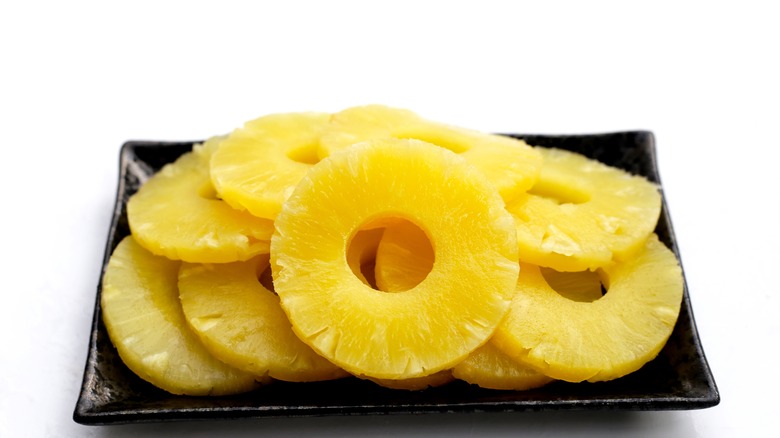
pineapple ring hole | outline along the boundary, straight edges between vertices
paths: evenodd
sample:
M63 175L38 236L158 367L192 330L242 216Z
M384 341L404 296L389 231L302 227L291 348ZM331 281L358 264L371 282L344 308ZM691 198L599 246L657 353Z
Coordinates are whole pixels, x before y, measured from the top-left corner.
M546 267L540 267L540 272L549 286L556 292L563 297L576 302L593 302L603 297L608 292L602 277L599 272L588 271L570 272L562 272Z
M379 228L384 229L397 226L410 226L415 228L417 232L416 235L424 236L424 241L422 238L414 244L402 245L403 250L411 251L413 247L424 248L429 253L435 255L431 241L427 234L423 229L413 222L404 218L391 217L370 220L365 223L356 230L349 239L346 253L348 258L352 257L365 261L359 264L349 264L350 268L357 278L375 290L385 292L390 292L380 288L376 282L375 268L376 256L376 247L370 248L371 253L359 254L354 254L358 251L364 251L364 248L359 248L353 244L356 240L355 237L359 234ZM425 279L432 269L433 261L429 266L422 267L425 275L416 278L408 283L408 288L401 290L396 290L391 292L402 292L413 289ZM359 268L360 272L356 272Z
M257 271L256 275L258 280L264 288L271 292L276 293L274 287L271 267L269 263L260 263L257 267Z
M541 197L552 201L559 205L568 204L582 204L589 201L591 197L588 193L576 187L572 187L571 184L558 184L554 182L541 179L528 190L529 194Z
M288 158L296 162L311 165L317 164L320 160L317 151L318 145L315 143L308 143L289 148L286 154Z

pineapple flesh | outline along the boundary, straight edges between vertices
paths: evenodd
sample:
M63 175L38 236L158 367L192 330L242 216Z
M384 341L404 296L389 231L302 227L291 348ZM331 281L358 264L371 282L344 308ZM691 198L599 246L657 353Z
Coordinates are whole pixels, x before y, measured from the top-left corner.
M469 130L423 119L411 111L378 105L368 105L348 109L334 114L320 141L319 157L323 158L337 151L348 147L358 142L378 138L388 137L417 139L445 148L463 156L467 161L479 169L491 182L506 201L512 199L532 186L538 176L542 163L540 153L521 140Z
M550 377L571 382L611 380L635 371L657 356L671 334L679 313L683 291L683 283L681 269L673 253L661 243L655 235L650 235L641 251L632 259L612 264L601 271L607 293L594 301L576 301L561 295L549 285L537 266L524 264L521 268L516 294L509 314L494 334L493 341L505 353L514 359L528 364Z
M518 269L516 235L512 218L503 207L502 199L482 174L452 152L420 141L384 138L364 143L332 155L313 167L286 202L276 220L276 230L271 243L271 260L276 291L297 335L316 351L352 374L381 379L402 379L426 376L451 367L485 342L505 315L514 294ZM400 293L381 292L367 285L352 272L346 254L351 236L389 218L403 218L418 225L430 237L436 261L425 280L410 290Z
M104 275L101 296L101 306L104 322L110 338L124 363L138 376L158 387L174 394L199 395L222 395L239 393L251 390L258 386L255 376L228 366L211 356L188 327L178 298L177 279L180 262L151 254L129 236L121 241L111 256Z
M246 212L235 210L217 197L209 175L209 160L222 139L216 136L201 145L196 145L191 152L185 154L153 176L129 199L127 207L128 220L132 234L136 241L152 253L173 259L196 263L217 263L246 260L258 254L267 253L270 247L270 238L273 233L273 224L271 220L258 218Z
M289 321L279 305L279 298L260 283L259 277L269 266L269 256L265 254L248 261L223 264L182 264L178 282L182 308L187 321L206 347L215 357L232 366L259 376L267 376L280 380L297 382L327 380L347 376L345 372L317 354L298 339L292 331Z
M330 117L327 113L308 112L304 113L272 114L248 122L241 128L234 131L220 146L211 159L210 165L211 177L217 192L226 202L236 209L247 210L255 216L274 219L295 186L312 165L318 162L317 149L321 134Z
M572 152L556 149L538 148L544 159L539 179L530 190L509 202L506 208L515 217L521 258L525 262L552 268L559 271L575 271L594 270L609 264L613 259L627 259L639 250L655 228L661 210L661 196L656 186L643 178L603 164Z
M455 366L452 371L453 377L487 389L508 390L526 390L540 387L546 385L554 380L529 366L514 360L499 350L491 341L476 350L463 361Z

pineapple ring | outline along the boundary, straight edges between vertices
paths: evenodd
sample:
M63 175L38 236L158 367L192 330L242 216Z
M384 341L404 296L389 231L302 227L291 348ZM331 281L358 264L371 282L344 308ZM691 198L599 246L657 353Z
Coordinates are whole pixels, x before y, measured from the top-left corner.
M183 264L179 272L179 295L186 320L212 355L232 366L259 376L267 376L280 380L298 382L328 380L347 376L345 372L317 354L295 336L275 294L264 287L258 279L258 273L264 272L269 265L269 256L265 254L248 261L223 264Z
M540 176L536 184L526 193L509 202L506 208L516 219L519 248L523 262L549 267L559 271L581 271L599 269L615 259L626 259L639 250L656 225L661 209L661 197L656 186L645 179L572 152L556 149L538 148L544 159Z
M505 315L514 292L519 268L514 224L500 197L483 175L452 152L420 141L385 138L360 144L329 157L313 167L284 205L276 221L276 230L271 243L271 260L276 291L297 335L321 355L353 374L382 379L404 379L429 375L453 366L485 342ZM412 289L402 293L385 293L366 285L351 271L346 254L351 239L357 231L377 221L399 217L412 221L425 230L436 250L436 262L425 280Z
M243 128L235 130L220 146L211 159L210 167L211 177L217 192L231 206L240 210L247 210L255 216L274 219L297 183L318 159L316 149L322 131L330 118L330 114L311 112L307 113L272 114L245 123Z
M209 175L209 160L221 141L219 137L209 139L204 144L194 146L192 151L183 155L154 175L129 199L127 206L128 221L132 234L136 241L152 253L174 259L197 263L218 263L249 259L255 255L269 252L270 238L273 233L273 221L262 219L234 209L215 196Z
M463 361L455 366L452 371L453 376L458 379L487 389L508 390L526 390L541 387L555 380L530 367L514 360L499 350L491 341L476 350Z
M496 187L504 200L509 200L524 192L532 186L538 176L542 163L541 154L521 140L465 129L423 119L413 112L379 105L368 105L347 109L333 115L330 123L320 139L319 157L323 158L337 151L348 147L357 142L386 137L419 139L443 147L461 155L470 163L479 169Z
M258 386L255 376L228 366L211 356L187 326L178 297L177 279L180 262L151 254L128 236L121 241L110 257L103 279L101 297L101 308L106 329L121 358L128 368L143 379L162 389L174 394L197 395L228 395L252 390ZM263 382L271 380L264 377Z
M630 260L612 265L603 269L607 287L607 294L592 302L579 302L564 297L551 288L536 265L522 265L517 291L509 314L491 339L505 353L514 359L528 364L550 377L571 382L612 380L635 371L657 356L671 334L679 313L683 291L681 269L673 253L660 242L655 234L647 240L643 250Z

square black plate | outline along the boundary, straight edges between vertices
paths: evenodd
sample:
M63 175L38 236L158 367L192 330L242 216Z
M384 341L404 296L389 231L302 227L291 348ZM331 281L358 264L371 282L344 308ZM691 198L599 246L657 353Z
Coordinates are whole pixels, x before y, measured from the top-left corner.
M457 381L442 387L416 392L385 389L370 382L353 378L317 383L292 383L278 382L245 395L203 398L171 395L154 387L137 377L125 367L108 338L102 319L100 304L101 286L98 290L82 388L74 412L74 421L84 424L109 424L156 421L251 417L277 417L403 413L411 414L428 413L579 409L660 410L700 409L718 405L720 398L700 343L693 316L686 284L678 322L667 344L658 357L633 374L610 382L576 384L556 382L542 388L521 392L486 390ZM543 135L513 135L533 145L568 149L643 176L660 185L656 162L654 139L652 132L637 131L590 135L547 136ZM117 197L104 258L103 270L113 249L129 232L126 213L127 200L149 176L190 149L194 142L157 142L131 141L122 146ZM679 255L667 207L665 201L656 231L663 242Z

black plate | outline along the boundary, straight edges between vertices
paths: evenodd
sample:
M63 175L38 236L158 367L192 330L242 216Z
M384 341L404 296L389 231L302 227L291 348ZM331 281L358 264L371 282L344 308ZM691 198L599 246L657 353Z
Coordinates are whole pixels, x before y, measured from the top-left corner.
M719 404L720 398L701 346L695 325L686 284L678 322L667 344L658 357L633 374L610 382L576 384L556 382L542 388L523 392L486 390L459 381L437 388L416 392L385 389L370 382L352 378L320 383L290 383L278 382L248 394L220 397L192 397L171 395L152 386L134 375L120 360L107 335L101 316L99 285L82 388L74 411L74 421L84 424L107 424L156 421L251 417L279 417L365 414L473 412L573 409L670 410L707 408ZM653 133L639 131L591 135L545 136L541 135L514 135L533 145L568 149L646 177L659 184ZM129 233L126 213L127 200L149 176L191 148L194 142L171 143L130 141L121 148L120 175L115 209L108 237L103 270L114 247ZM656 233L679 256L667 207L665 201Z

